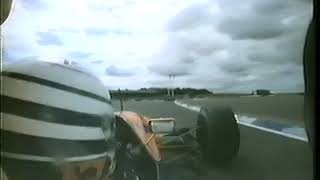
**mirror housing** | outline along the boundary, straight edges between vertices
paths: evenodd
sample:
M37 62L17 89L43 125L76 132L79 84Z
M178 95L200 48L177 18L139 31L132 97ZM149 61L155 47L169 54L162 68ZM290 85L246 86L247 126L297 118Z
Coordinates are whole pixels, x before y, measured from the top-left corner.
M13 0L1 0L1 25L5 22L8 17L10 13L12 8Z
M149 123L150 128L153 133L158 134L170 134L174 132L175 130L175 119L173 118L158 118L156 119L151 119Z

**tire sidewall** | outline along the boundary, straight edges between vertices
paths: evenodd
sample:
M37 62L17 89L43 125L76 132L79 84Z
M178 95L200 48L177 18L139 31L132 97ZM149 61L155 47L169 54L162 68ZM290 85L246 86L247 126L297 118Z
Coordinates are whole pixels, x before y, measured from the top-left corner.
M238 153L240 144L240 135L238 125L235 118L234 114L230 108L226 107L216 107L209 109L205 108L201 108L199 115L197 124L200 126L196 134L196 137L199 144L202 155L203 160L207 163L214 166L224 166L230 163L230 161L234 159Z

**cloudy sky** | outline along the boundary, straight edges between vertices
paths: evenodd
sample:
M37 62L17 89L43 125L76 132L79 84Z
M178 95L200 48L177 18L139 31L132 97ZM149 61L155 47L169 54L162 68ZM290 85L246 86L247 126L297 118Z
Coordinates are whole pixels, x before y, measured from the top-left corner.
M249 92L255 89L264 88L284 92L303 91L304 87L302 63L302 52L307 26L311 18L312 10L311 0L244 0L240 1L226 0L16 0L10 19L2 26L3 46L3 61L9 63L17 61L37 60L61 62L65 59L74 61L88 69L101 79L108 88L126 88L135 89L143 87L164 87L169 86L203 88L218 92ZM175 79L170 81L168 75L175 75Z

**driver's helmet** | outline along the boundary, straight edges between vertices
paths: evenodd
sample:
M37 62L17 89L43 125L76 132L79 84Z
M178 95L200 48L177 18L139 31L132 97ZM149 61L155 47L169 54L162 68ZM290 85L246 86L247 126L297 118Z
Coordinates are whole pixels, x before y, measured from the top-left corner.
M114 119L114 113L110 101L110 95L108 91L105 87L97 78L72 64L68 65L41 61L28 61L3 65L1 75L1 167L10 180L21 179L27 180L44 179L81 179L81 175L88 177L92 176L97 177L103 174L103 169L109 169L105 166L111 166L114 155L113 135Z

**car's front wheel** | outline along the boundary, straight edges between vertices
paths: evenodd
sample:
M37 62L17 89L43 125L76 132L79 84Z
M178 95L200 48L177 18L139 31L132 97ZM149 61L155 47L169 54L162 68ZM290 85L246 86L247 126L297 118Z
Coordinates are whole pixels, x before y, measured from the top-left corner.
M217 107L208 109L202 107L198 117L197 124L198 128L196 132L196 138L201 150L203 160L207 163L216 167L220 167L226 165L235 158L238 153L240 144L240 134L237 121L233 112L230 108L226 107Z

